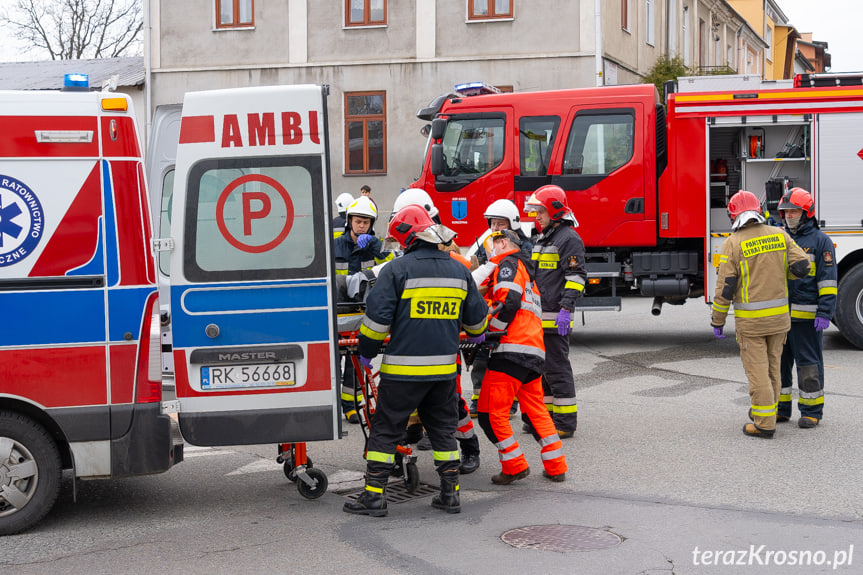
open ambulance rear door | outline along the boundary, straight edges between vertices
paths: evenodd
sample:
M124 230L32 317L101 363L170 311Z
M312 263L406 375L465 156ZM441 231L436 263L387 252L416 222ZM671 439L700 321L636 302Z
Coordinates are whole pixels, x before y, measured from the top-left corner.
M170 259L171 305L176 394L180 403L179 424L185 441L197 445L233 445L327 440L340 438L337 404L337 346L332 287L331 227L325 86L302 85L247 88L188 93L184 100L175 171L171 227L172 247Z

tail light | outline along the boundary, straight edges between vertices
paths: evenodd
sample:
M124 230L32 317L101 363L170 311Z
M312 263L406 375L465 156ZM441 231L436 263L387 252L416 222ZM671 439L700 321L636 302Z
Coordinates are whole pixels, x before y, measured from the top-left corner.
M144 309L144 313L139 341L138 358L136 374L136 403L145 403L160 402L162 398L161 365L161 351L158 294L154 292L148 299Z

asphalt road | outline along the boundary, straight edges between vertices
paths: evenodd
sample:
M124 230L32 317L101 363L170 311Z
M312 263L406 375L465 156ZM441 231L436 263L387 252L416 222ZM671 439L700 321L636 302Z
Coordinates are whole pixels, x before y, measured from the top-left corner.
M571 360L576 373L580 415L577 436L563 443L570 468L565 484L542 479L538 446L513 423L534 472L526 479L502 488L489 482L499 466L494 448L482 437L482 467L461 480L462 514L448 515L430 508L430 496L391 505L389 518L375 519L344 514L342 491L362 484L362 437L357 426L348 426L349 436L341 441L309 444L311 459L329 476L329 491L318 500L305 500L275 462L276 446L189 448L184 462L163 475L118 480L78 482L76 504L68 477L59 501L47 519L27 533L0 539L0 573L107 573L371 573L464 574L587 573L591 574L790 573L863 572L863 421L863 352L850 347L832 325L825 335L826 377L825 420L816 430L798 429L796 409L792 422L780 425L772 442L742 436L749 403L746 382L731 328L725 341L713 339L707 307L700 301L665 307L660 317L651 317L648 300L625 300L622 313L593 313L573 334ZM419 452L422 482L437 484L429 452ZM524 533L519 548L503 541Z

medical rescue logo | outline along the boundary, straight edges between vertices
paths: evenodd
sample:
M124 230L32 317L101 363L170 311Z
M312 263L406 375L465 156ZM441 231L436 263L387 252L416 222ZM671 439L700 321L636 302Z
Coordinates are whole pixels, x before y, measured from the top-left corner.
M0 267L12 265L27 257L34 251L42 237L44 229L44 214L41 203L32 190L21 182L14 178L0 174Z

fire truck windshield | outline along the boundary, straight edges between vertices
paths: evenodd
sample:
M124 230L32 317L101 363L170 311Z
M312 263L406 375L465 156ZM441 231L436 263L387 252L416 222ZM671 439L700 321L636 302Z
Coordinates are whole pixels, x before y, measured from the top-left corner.
M501 163L504 153L504 136L505 118L501 115L492 116L472 114L468 116L453 116L449 118L442 142L443 146L444 166L443 177L473 180L490 171Z

